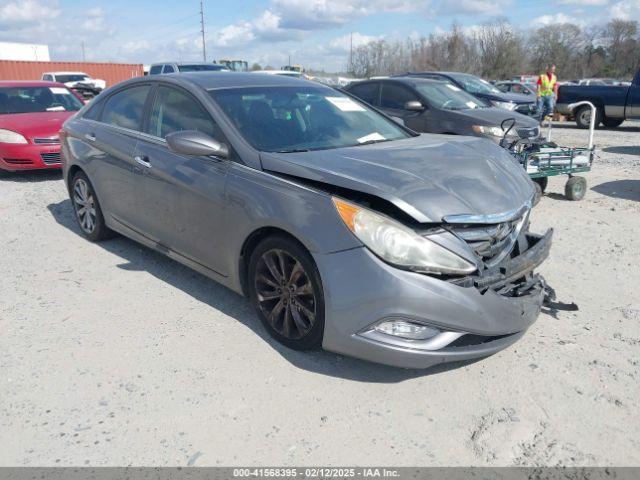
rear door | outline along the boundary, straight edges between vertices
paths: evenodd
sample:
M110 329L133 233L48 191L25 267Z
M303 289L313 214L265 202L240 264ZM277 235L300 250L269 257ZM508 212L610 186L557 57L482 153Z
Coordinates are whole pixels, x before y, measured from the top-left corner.
M354 85L348 89L349 93L359 98L365 102L373 106L378 107L379 105L379 82L364 82Z
M169 150L165 138L169 133L185 130L199 130L224 143L228 143L213 119L199 100L182 88L161 84L155 92L145 130L145 138L139 141L135 151L136 175L141 181L141 187L135 191L135 200L142 214L137 220L144 234L168 249L224 275L221 242L225 210L225 186L229 160L212 157L195 157L179 155Z
M133 192L136 187L133 175L135 145L142 129L144 109L151 89L150 84L142 84L125 88L114 93L88 111L83 120L79 139L84 143L83 151L85 156L83 160L106 213L113 220L129 226L134 225L136 217Z

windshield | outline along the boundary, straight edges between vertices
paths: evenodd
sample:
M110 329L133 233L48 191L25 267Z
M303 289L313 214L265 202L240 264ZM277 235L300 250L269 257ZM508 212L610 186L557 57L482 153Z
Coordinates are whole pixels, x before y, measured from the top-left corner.
M178 67L180 72L186 72L207 71L216 71L227 70L227 68L221 65L205 64L193 64L191 65L181 65Z
M500 90L493 86L488 82L480 78L467 74L456 74L451 76L455 81L462 85L464 90L472 94L501 94Z
M310 87L302 85L293 87L256 87L213 90L209 92L247 141L260 151L284 152L314 150L338 148L407 138L412 136L395 123L365 105L338 91L322 87Z
M451 110L459 110L483 108L487 107L483 102L457 87L449 83L422 82L414 84L417 91L422 94L431 106L438 109Z
M77 111L83 107L83 103L68 89L63 87L11 87L7 88L0 88L0 114L32 113L38 112Z
M55 75L55 77L56 81L60 83L77 82L87 81L91 79L86 75L72 74L68 74L66 75Z

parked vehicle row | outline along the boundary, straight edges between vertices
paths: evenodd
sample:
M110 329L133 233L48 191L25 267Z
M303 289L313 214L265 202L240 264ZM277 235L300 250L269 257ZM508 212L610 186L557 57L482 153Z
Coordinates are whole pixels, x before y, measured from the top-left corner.
M552 232L537 236L528 231L528 218L534 193L532 182L505 149L478 137L416 134L357 98L314 82L274 75L187 73L132 79L108 90L66 122L61 133L64 177L81 231L91 240L100 241L116 231L160 251L248 297L269 334L290 348L307 349L322 346L328 350L401 367L426 367L438 363L491 355L517 341L535 320L546 294L544 280L533 271L548 256ZM389 86L410 81L430 88L451 90L445 82L390 79Z
M425 79L414 75L412 76L373 80L355 83L346 88L347 91L391 116L401 118L406 126L418 132L480 136L499 143L505 133L501 125L508 119L514 119L515 125L509 133L510 137L519 138L530 138L539 136L539 128L537 120L519 113L491 106L447 81Z
M479 77L470 74L455 72L410 72L401 76L410 76L445 81L485 101L490 105L523 114L533 116L537 116L537 104L535 99L525 94L504 92Z

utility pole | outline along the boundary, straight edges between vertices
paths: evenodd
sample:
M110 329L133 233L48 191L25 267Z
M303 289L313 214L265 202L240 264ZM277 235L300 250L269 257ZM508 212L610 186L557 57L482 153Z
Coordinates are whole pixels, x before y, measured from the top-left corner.
M84 62L86 61L85 48L85 44L84 39L81 44L82 48L82 61Z
M353 32L351 32L350 35L350 47L349 66L349 72L350 74L353 70Z
M201 28L202 40L203 57L203 61L206 62L206 50L205 35L204 16L203 1L201 0L200 3Z

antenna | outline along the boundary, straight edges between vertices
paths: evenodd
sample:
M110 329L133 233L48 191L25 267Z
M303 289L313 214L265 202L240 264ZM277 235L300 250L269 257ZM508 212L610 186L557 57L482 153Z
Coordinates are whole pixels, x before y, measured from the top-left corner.
M201 0L200 3L201 28L202 39L203 61L206 62L206 50L205 35L204 16L203 1Z

